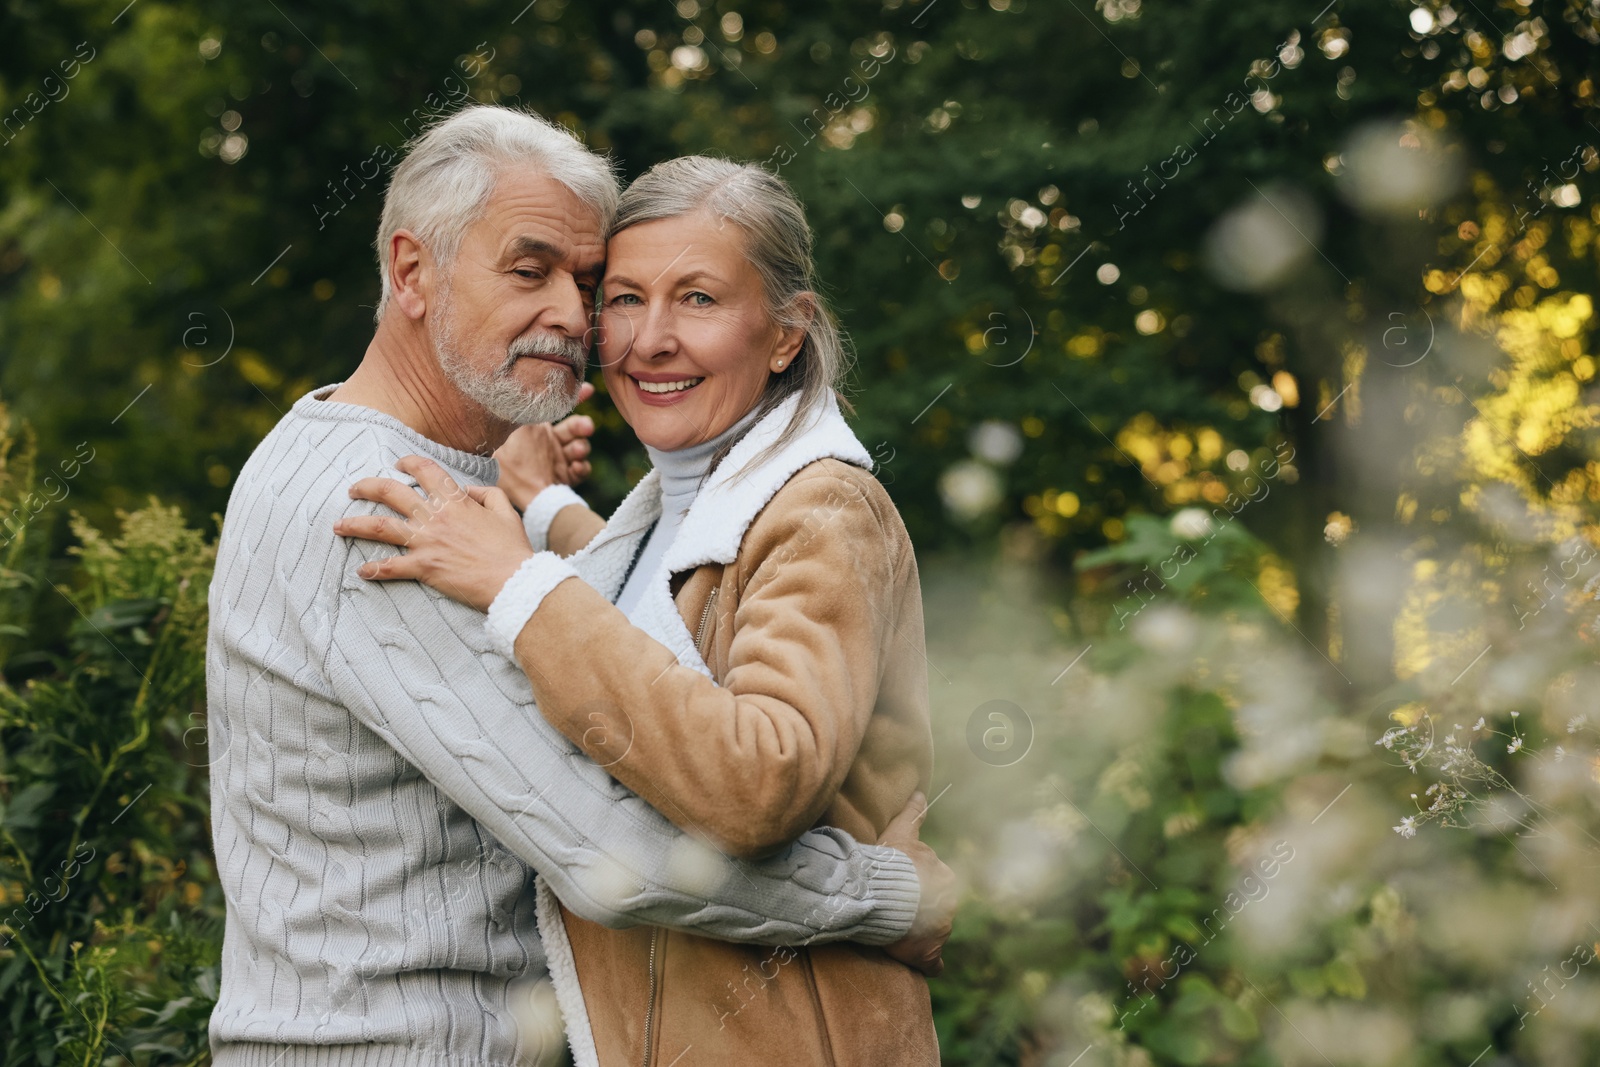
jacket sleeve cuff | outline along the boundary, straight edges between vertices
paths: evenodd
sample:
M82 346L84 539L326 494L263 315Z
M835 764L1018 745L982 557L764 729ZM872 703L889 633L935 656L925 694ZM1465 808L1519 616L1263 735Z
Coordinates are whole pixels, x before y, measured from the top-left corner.
M515 659L514 649L516 638L546 596L564 579L578 577L571 565L554 553L542 551L527 559L506 583L489 606L485 625L494 648L509 659Z
M879 946L892 944L908 936L920 902L920 883L912 861L908 855L890 847L864 844L857 846L868 867L867 897L873 906L851 939L860 943Z
M523 515L524 528L535 551L547 551L549 530L554 519L561 510L572 505L587 506L582 498L568 486L563 484L553 484L540 491L530 502Z

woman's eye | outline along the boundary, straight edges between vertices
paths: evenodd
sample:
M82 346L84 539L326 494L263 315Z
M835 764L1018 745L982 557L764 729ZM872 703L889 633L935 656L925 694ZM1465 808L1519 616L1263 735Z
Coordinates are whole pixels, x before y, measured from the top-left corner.
M624 293L616 296L610 301L613 305L630 306L638 306L641 302L636 294L628 293Z
M698 291L688 294L688 300L692 305L701 307L708 306L714 302L712 298L707 294Z

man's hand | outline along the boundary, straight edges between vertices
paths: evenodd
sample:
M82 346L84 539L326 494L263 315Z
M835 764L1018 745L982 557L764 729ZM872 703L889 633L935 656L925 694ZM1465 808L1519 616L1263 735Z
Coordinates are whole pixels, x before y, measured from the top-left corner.
M912 796L907 806L887 827L877 843L906 853L913 861L921 887L920 903L910 931L905 938L885 949L890 956L932 977L938 977L943 971L942 949L951 933L958 897L956 876L919 837L920 827L928 807L925 796L919 792Z
M519 427L494 454L500 465L500 478L498 484L518 510L525 510L537 493L554 484L575 485L591 473L589 437L595 432L595 424L589 416L573 415L557 423L541 423ZM583 382L579 395L580 403L594 394L594 386Z

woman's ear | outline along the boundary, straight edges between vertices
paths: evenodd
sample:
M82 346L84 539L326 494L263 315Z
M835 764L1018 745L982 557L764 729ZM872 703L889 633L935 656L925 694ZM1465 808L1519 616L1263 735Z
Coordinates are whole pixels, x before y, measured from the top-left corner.
M390 241L388 267L392 298L403 314L414 320L420 320L427 310L428 303L433 294L433 283L436 279L431 260L424 247L414 234L407 230L402 229L395 232Z
M780 326L778 340L770 359L769 367L773 373L779 373L791 364L802 348L818 307L815 293L803 292L794 297L789 306L796 325Z

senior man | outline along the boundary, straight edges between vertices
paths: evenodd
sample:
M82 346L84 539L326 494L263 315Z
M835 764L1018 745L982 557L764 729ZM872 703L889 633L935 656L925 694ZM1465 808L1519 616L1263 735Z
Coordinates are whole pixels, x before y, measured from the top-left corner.
M586 338L617 189L610 167L559 126L508 108L470 107L427 132L393 174L376 242L382 285L375 335L351 378L303 397L251 455L231 494L212 590L207 694L213 731L213 835L227 911L220 996L210 1024L217 1065L507 1065L545 1057L551 1034L527 1023L528 1006L547 969L536 920L533 875L546 879L568 908L600 924L661 924L724 939L776 945L836 939L888 945L904 960L934 957L950 914L944 899L949 873L915 836L916 813L907 811L883 845L859 844L838 831L816 829L767 862L742 863L707 852L583 755L539 716L521 668L492 650L482 616L416 583L366 583L353 572L384 547L334 536L335 519L377 509L349 499L347 486L413 453L431 456L463 484L495 483L495 450L517 426L560 418L577 402L586 362Z

